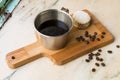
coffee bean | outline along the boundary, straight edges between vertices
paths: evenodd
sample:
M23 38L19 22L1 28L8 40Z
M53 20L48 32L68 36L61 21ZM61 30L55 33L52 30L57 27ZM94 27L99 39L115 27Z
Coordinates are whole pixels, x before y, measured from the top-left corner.
M93 36L89 35L89 39L93 38L91 37Z
M106 51L110 54L112 54L112 51L110 50Z
M85 31L85 37L89 37L89 32L87 31Z
M94 42L95 41L95 37L90 38L91 41Z
M85 31L85 34L89 34L89 32L87 31Z
M84 38L83 37L83 36L78 37L81 39L82 42Z
M65 12L69 13L69 9L62 7L61 10L65 11Z
M97 32L94 32L94 35L97 35Z
M66 9L66 12L69 13L69 9Z
M93 38L96 39L96 35L93 35Z
M82 37L84 36L80 36L80 39L84 38Z
M80 42L81 41L86 41L84 37L82 36L78 37L75 39ZM88 41L87 44L89 44Z
M81 37L77 37L76 40L80 42L80 41L84 41L83 38L83 36L79 36Z
M89 44L89 41L85 40L85 43L88 44Z
M90 61L91 60L93 59L93 56L90 56L88 57Z
M89 62L91 61L87 59L84 61Z
M102 50L100 49L98 49L98 52L102 52Z
M93 56L95 55L91 52L88 56Z
M102 62L103 60L103 58L101 58L98 60Z
M105 63L101 63L101 64L104 68L106 66Z
M61 10L65 10L67 8L62 7Z
M15 57L13 56L10 58L15 59Z
M101 33L104 35L107 33L103 32Z
M116 45L117 48L120 48L120 45Z
M97 38L97 41L100 41L100 38Z
M85 38L80 39L83 41L85 41Z
M102 36L101 34L101 38L104 38L103 34Z
M101 59L98 57L96 57L96 60L99 61Z
M100 66L99 63L95 63L95 65L99 67Z
M94 68L93 67L92 72L96 72L96 69Z
M96 56L100 56L101 55L98 51L95 55Z

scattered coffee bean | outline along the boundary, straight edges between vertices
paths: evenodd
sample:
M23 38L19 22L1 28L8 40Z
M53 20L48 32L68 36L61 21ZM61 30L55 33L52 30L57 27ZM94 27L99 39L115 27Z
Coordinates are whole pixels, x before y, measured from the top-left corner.
M103 32L101 33L104 35L107 33Z
M13 56L10 58L15 59L15 57Z
M98 57L96 57L96 60L99 61L101 59Z
M88 59L84 60L87 62L90 62L91 60L96 59L96 64L95 62L96 67L100 67L101 66L105 67L107 65L104 63L104 59L99 57L101 55L102 49L98 49L97 53L94 53L92 52L88 54ZM91 68L93 69L90 71L95 72L96 72L96 69L95 68ZM112 53L112 51L110 50L108 50L108 53ZM116 45L116 47L119 46L120 47L119 45Z
M85 40L85 43L88 44L89 44L89 41Z
M67 8L62 7L61 10L65 11L65 12L69 13L69 9Z
M95 37L90 38L91 41L94 42L95 41Z
M100 38L97 38L97 41L100 41Z
M102 52L102 50L100 49L98 49L98 52Z
M106 66L105 63L101 63L101 64L104 68Z
M93 67L92 72L96 72L96 69L94 68Z
M93 56L95 55L91 52L88 56Z
M89 39L93 38L91 37L93 36L89 35Z
M85 41L85 38L80 39L83 41Z
M66 12L69 13L69 9L67 9Z
M90 61L91 60L93 59L93 56L90 56L88 57Z
M81 37L77 37L76 40L80 42L80 41L84 41L85 39L84 40L83 36L79 36Z
M99 63L95 63L95 65L99 67L100 66Z
M97 32L94 32L94 35L97 35Z
M89 32L87 31L85 31L85 37L89 37Z
M110 54L112 54L112 51L110 50L106 51Z
M87 59L84 61L89 62L91 61Z
M83 39L83 36L78 37L81 39Z
M102 63L103 59L103 58L96 57L97 62L98 61L101 61Z
M116 45L117 48L120 48L120 45Z
M101 55L98 51L95 55L96 56L100 56Z
M96 35L93 35L93 38L96 39Z
M104 38L103 34L102 36L101 34L101 38Z
M101 58L98 60L102 62L103 60L103 58Z

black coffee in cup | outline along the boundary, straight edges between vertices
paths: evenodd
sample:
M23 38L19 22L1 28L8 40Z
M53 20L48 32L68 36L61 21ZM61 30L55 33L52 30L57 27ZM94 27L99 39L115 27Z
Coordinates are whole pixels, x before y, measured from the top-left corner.
M42 23L39 27L38 31L42 33L43 34L50 36L58 36L63 34L67 32L68 32L69 29L67 25L63 22L59 20L55 19L56 20L49 20Z
M72 17L67 13L63 11L55 9L49 9L44 11L43 11L36 16L34 23L35 27L41 38L40 39L41 42L43 46L49 49L53 50L57 50L63 48L64 48L68 41L68 35L71 30L73 26L73 24Z

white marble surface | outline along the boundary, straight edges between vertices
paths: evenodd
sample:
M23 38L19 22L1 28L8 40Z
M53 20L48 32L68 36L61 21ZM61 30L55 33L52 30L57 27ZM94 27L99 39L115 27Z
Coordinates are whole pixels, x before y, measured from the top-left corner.
M119 6L120 0L22 0L20 4L18 6L13 13L13 15L5 25L3 29L0 32L0 80L120 80L120 49L117 49L115 46L120 43L120 14L120 4ZM36 39L34 33L34 19L37 14L42 11L46 9L53 8L60 9L61 7L65 7L70 9L71 13L77 10L87 9L91 11L106 27L115 37L115 41L113 43L102 48L103 52L102 57L105 59L106 67L99 67L95 73L91 72L91 68L95 67L94 62L87 63L84 61L87 57L87 55L78 58L62 66L58 66L53 64L48 58L41 58L36 60L17 69L11 69L7 66L5 59L5 57L7 53L26 45L27 45L36 41ZM106 51L109 50L113 50L113 54L107 54ZM18 70L10 77L9 77L11 73L15 71L16 70Z

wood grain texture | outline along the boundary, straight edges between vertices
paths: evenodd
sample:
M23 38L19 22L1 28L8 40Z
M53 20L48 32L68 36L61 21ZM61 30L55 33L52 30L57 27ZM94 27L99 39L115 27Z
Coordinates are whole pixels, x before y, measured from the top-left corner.
M63 49L57 50L51 50L47 49L43 46L42 45L40 40L41 40L38 34L37 33L37 37L38 41L34 43L24 47L12 52L8 53L6 57L7 62L9 67L12 68L16 68L25 64L41 57L45 56L51 59L55 64L60 65L61 65L73 60L74 59L86 54L92 51L102 47L114 41L114 37L112 35L96 18L92 13L87 10L83 10L85 11L90 15L92 20L91 21L91 26L84 30L79 30L76 28L74 26L69 35L69 39L67 44ZM94 40L96 41L92 42L88 43L90 44L86 44L83 42L79 42L76 40L76 36L77 37L81 35L83 36L85 31L87 31L91 34L93 34L95 32L99 33L97 35L97 37L101 38L99 37L101 37L101 33L104 32L106 33L105 38L101 39L101 41ZM13 58L14 55L14 60ZM88 38L87 40L89 40Z

